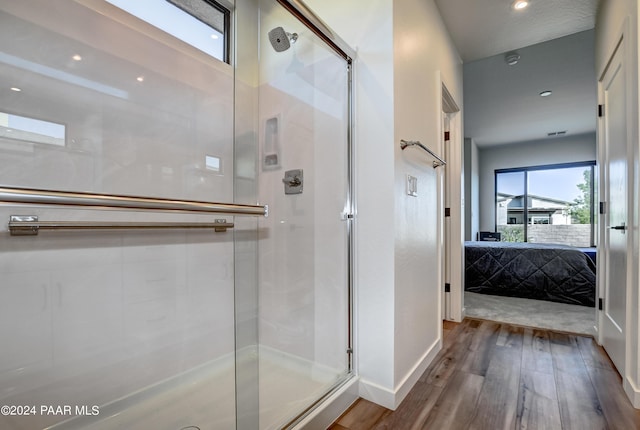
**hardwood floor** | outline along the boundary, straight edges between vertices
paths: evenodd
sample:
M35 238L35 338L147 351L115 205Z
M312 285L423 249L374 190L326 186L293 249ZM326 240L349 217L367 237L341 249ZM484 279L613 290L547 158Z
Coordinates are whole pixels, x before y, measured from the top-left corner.
M409 430L426 429L443 430L548 429L552 430L569 429L589 430L594 429L640 429L640 411L634 409L623 391L620 377L605 352L590 337L474 319L466 319L461 323L444 322L444 347L395 412L362 399L358 400L330 429L335 430Z

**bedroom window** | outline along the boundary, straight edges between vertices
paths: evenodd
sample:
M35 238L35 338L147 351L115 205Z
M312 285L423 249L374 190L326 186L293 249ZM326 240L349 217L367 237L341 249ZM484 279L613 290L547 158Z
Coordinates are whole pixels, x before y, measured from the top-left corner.
M580 247L594 247L594 184L595 162L582 162L565 164L538 166L513 169L495 170L495 187L496 231L501 233L503 241L549 243L563 244Z

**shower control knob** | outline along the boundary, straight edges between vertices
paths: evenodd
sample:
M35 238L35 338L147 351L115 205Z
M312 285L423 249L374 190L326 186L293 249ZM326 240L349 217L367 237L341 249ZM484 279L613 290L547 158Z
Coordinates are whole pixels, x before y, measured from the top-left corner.
M282 180L285 184L287 184L291 187L298 187L303 184L299 177L295 177L292 179L286 178Z
M285 194L299 194L303 192L303 169L297 169L293 170L285 171L285 175L282 181L284 184L284 188Z

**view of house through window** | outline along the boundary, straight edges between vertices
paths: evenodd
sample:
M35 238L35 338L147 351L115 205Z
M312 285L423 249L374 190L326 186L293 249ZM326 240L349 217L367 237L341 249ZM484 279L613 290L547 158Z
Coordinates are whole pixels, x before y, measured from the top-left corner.
M581 247L593 246L593 234L594 214L593 210L594 174L594 162L587 162L512 169L496 170L495 177L496 231L501 233L501 240L512 242L530 242L563 244Z

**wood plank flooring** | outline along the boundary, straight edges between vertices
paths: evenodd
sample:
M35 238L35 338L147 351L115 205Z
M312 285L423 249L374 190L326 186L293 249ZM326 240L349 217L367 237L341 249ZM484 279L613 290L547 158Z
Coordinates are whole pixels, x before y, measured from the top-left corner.
M604 350L589 337L488 321L467 318L461 323L444 322L444 347L395 412L360 398L330 429L335 430L416 430L421 429L450 430L546 429L553 430L570 429L591 430L601 429L640 430L640 411L633 408L623 391L620 377Z

